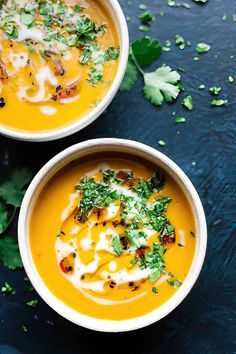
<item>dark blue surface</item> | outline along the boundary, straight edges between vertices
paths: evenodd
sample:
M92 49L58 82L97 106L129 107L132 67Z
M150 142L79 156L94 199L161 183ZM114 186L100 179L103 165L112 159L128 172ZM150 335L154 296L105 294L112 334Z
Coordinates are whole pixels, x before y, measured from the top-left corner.
M156 20L152 25L151 35L156 37L163 42L169 38L172 42L172 51L163 54L157 65L165 63L176 69L180 66L187 72L182 74L182 81L187 93L193 95L194 107L193 112L187 112L181 105L181 97L176 103L156 108L142 98L141 79L133 90L126 94L118 93L108 110L98 120L78 134L60 141L50 143L32 144L12 141L4 138L0 138L1 173L6 173L14 166L29 166L36 172L50 158L63 149L73 144L90 138L105 137L119 137L137 140L159 149L178 163L192 180L200 194L206 213L209 230L208 249L205 263L199 279L185 301L174 311L160 322L139 331L121 334L105 334L89 331L74 325L60 317L41 300L35 309L26 308L25 303L29 298L38 298L36 293L25 293L24 271L9 271L1 265L0 272L0 286L6 280L18 289L16 296L4 297L0 294L0 319L4 319L4 324L0 325L0 354L40 354L44 353L73 354L111 353L118 350L127 353L168 353L229 354L236 352L235 335L236 331L235 260L236 246L235 237L236 221L235 217L236 203L236 119L236 80L232 85L227 82L228 75L236 75L236 24L232 19L232 14L236 12L235 1L209 0L206 5L198 5L190 0L191 9L168 7L164 0L145 0L148 7L156 16ZM129 5L127 0L121 0L126 15L132 17L129 25L131 40L140 37L138 16L140 12L137 7L141 1L135 0ZM214 84L222 85L222 96L229 98L229 106L222 108L211 108L208 88ZM197 42L211 43L212 50L197 61L192 60L197 54L194 49ZM174 45L174 34L183 35L185 39L192 41L192 46L182 51ZM179 116L184 116L188 121L184 124L174 124L173 110ZM161 139L166 141L166 147L160 148L157 142ZM202 92L197 88L202 82L207 86ZM30 330L25 334L21 329L23 323ZM222 15L228 15L227 21L222 21ZM16 234L16 227L8 232ZM162 9L165 16L158 15ZM229 59L232 54L235 58Z

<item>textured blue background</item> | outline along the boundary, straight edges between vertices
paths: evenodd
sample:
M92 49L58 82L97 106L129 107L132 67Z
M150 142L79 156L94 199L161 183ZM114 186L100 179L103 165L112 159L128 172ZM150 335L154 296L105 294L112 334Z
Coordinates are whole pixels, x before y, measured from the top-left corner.
M25 293L24 271L9 271L1 265L0 272L0 286L6 280L18 289L16 296L4 297L0 295L0 319L4 319L4 324L0 325L0 354L24 353L29 354L55 353L60 354L77 354L110 353L119 350L128 353L158 353L167 354L178 353L229 354L236 352L235 333L236 328L235 283L235 260L236 244L235 240L236 178L236 133L235 118L236 82L230 85L227 81L228 75L236 75L236 24L232 19L232 15L236 10L235 1L225 0L209 0L206 5L198 5L190 0L191 9L168 7L164 0L145 0L148 7L157 17L152 26L151 34L163 42L168 39L173 40L175 34L183 35L185 39L192 41L192 46L181 51L173 43L171 52L163 54L159 62L169 64L172 68L183 67L187 73L182 73L182 82L188 94L192 94L194 101L194 111L186 112L178 99L176 103L156 108L142 98L141 80L129 94L118 94L108 109L98 120L78 134L60 141L50 143L34 144L23 143L0 138L0 172L6 174L15 166L29 166L36 172L47 160L63 149L73 144L90 138L105 137L119 137L137 140L160 149L179 164L195 184L205 207L209 230L209 239L206 260L198 281L185 301L174 311L160 322L139 331L122 334L104 334L92 332L71 324L56 314L41 299L36 309L27 309L24 302L38 295L32 293ZM121 0L124 11L132 20L129 24L131 40L140 37L138 16L140 12L137 7L141 1L135 0L130 4L125 0ZM197 87L202 83L208 88L214 84L220 84L222 88L222 96L229 99L229 106L222 108L210 108L211 98L207 90L200 91ZM197 42L205 42L212 45L212 50L197 61L192 61L195 54L194 48ZM173 111L187 119L187 123L180 125L174 124ZM156 142L161 139L166 141L166 147L160 148ZM21 324L27 325L29 331L24 334L21 330ZM228 20L224 22L221 17L228 14ZM159 14L161 10L165 11L163 18ZM16 228L12 228L11 233L16 234ZM235 58L229 59L232 54Z

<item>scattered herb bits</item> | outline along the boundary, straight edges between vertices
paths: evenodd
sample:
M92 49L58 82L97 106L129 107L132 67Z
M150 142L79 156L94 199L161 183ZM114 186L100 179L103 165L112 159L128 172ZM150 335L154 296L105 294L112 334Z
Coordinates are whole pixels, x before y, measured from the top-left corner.
M209 44L203 43L198 43L196 46L196 50L198 53L202 54L206 53L210 51L211 47Z
M212 95L216 95L215 96L219 94L222 88L220 86L214 85L215 86L211 86L209 90L209 91Z
M192 96L189 95L185 97L182 101L182 105L190 111L193 109L193 103Z
M167 143L163 140L159 140L158 142L159 146L164 147L166 144Z
M3 295L14 295L16 294L16 290L7 282L5 282L1 289Z
M187 120L183 117L176 117L175 119L175 123L179 123L177 124L181 123L185 123L186 121Z
M211 106L217 107L224 106L228 103L228 100L226 99L213 99L211 102Z

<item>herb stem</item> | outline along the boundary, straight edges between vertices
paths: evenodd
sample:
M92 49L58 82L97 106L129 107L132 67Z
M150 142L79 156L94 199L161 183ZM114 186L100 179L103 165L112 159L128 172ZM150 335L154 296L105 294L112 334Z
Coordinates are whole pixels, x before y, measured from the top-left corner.
M132 51L132 48L131 50L131 55L134 62L136 66L140 73L144 76L145 73L144 72L138 63L135 56Z
M5 227L2 231L3 234L6 230L7 230L14 218L16 213L17 209L18 208L14 207L13 211L9 220L8 221L7 225Z

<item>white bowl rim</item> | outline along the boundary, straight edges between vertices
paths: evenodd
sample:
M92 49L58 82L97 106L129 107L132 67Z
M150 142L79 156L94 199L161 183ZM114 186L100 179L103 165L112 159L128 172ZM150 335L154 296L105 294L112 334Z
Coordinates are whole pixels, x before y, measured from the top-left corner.
M20 252L23 264L26 272L35 289L44 301L59 314L68 320L83 327L97 331L108 332L124 332L138 329L149 325L161 319L167 315L179 305L188 294L197 280L203 264L205 256L207 244L207 228L205 216L201 201L193 185L187 176L177 164L168 157L159 151L142 143L130 140L113 138L99 138L85 141L74 145L64 150L55 156L45 164L35 176L27 190L23 200L20 212L18 224L18 239ZM187 189L190 196L200 222L197 236L198 242L198 252L197 257L195 252L193 263L189 272L183 284L173 296L158 308L142 316L120 321L99 319L84 315L75 310L60 300L49 290L40 277L33 260L30 250L27 233L28 228L27 219L32 196L49 172L54 169L53 174L57 172L55 169L61 162L62 166L59 169L66 165L70 161L74 160L73 154L99 146L108 149L122 147L127 148L127 152L130 153L129 149L134 151L130 154L135 154L134 150L148 155L155 158L174 174L175 174ZM109 151L115 151L114 149Z
M105 96L97 106L80 119L74 121L70 124L68 124L60 128L50 130L43 132L29 132L29 133L19 130L12 129L5 126L0 126L0 134L7 137L18 140L32 142L42 142L56 140L73 134L81 130L90 124L97 119L101 115L111 102L115 96L119 88L124 76L127 64L129 52L129 36L127 24L124 14L119 4L118 0L107 0L110 4L117 19L117 23L119 24L120 42L121 53L120 54L118 69L114 80L111 86Z

